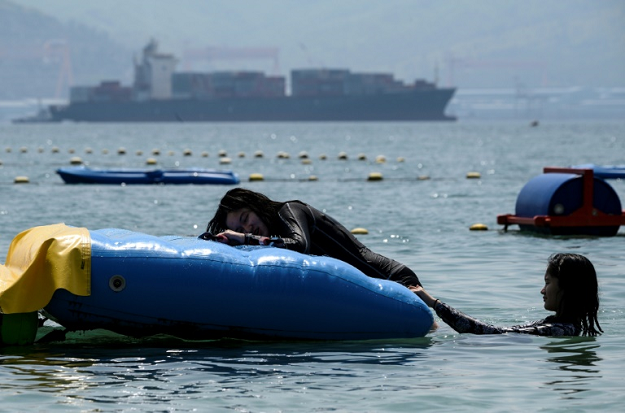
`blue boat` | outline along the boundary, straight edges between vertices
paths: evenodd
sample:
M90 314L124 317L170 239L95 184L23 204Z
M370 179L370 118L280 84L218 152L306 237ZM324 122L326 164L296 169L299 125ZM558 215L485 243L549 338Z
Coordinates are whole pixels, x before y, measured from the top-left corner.
M198 238L173 236L157 237L121 229L104 229L92 231L58 224L30 229L14 238L5 266L0 266L1 281L12 280L1 284L0 305L5 314L33 312L42 307L51 318L69 330L88 330L100 328L135 337L163 334L190 339L234 338L272 340L355 340L423 337L432 328L433 318L431 311L416 295L398 283L368 277L354 267L330 257L312 256L274 247L231 246Z
M60 168L56 171L67 184L211 184L234 185L240 182L238 175L231 171L198 168L182 169L133 169L129 168L111 169L93 169L83 166Z

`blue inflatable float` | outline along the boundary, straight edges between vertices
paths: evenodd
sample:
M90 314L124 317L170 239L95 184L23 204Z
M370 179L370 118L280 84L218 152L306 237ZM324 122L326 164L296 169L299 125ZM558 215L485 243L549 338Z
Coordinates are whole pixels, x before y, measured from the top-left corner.
M3 278L33 278L22 283L38 290L30 293L22 286L0 292L0 304L5 312L28 312L43 307L50 317L69 330L86 330L100 328L131 336L166 334L189 339L234 338L282 340L354 340L422 337L427 334L433 323L432 311L414 294L395 282L370 278L348 264L328 257L312 256L274 247L235 247L191 237L157 237L121 229L88 230L59 225L34 228L15 238L9 253ZM31 254L30 262L12 263L26 254Z

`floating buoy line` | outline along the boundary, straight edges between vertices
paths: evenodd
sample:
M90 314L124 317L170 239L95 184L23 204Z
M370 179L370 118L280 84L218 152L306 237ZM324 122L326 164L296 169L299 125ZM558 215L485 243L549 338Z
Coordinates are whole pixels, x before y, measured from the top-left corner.
M366 181L370 182L389 181L427 181L433 179L428 175L422 175L403 177L387 177L378 171L374 171L365 176L350 178L338 178L334 181L343 182L351 182ZM173 150L162 151L158 148L154 148L147 152L153 155L145 159L144 164L150 166L160 165L158 158L164 155L171 156L180 155L184 157L198 156L189 148L185 148L177 152ZM386 156L380 154L371 159L365 153L359 153L351 158L345 151L341 151L335 156L337 161L367 162L372 165L382 165L388 163ZM263 181L282 182L305 181L312 182L319 181L319 177L315 175L296 177L292 175L288 178L268 178L259 173L249 173L247 182ZM226 150L222 149L216 153L218 165L230 165L234 163ZM300 151L296 157L301 165L311 165L315 163L310 153L306 151ZM73 156L67 161L72 165L89 165L79 156ZM278 151L274 157L279 160L291 160L291 155L285 151ZM465 174L465 179L481 179L480 172L470 171ZM128 156L129 151L122 146L112 151L119 156ZM255 150L249 158L261 159L266 157L262 150ZM29 183L28 177L22 176L17 176L13 183ZM96 151L90 147L86 147L83 152L91 158ZM326 153L318 154L317 160L326 162L330 159ZM58 146L50 146L49 151L54 154L58 154L62 152ZM29 154L29 147L23 146L18 148L19 154ZM240 151L236 153L236 158L243 159L248 158L246 152ZM199 156L203 158L208 158L212 155L207 151L202 151ZM108 155L112 152L107 148L100 149L102 155ZM400 156L396 158L395 163L405 163L406 159ZM137 150L133 153L138 157L143 156L144 150ZM76 154L76 148L68 148L67 153ZM36 149L38 153L45 153L45 149L41 146ZM6 153L14 153L13 148L5 147ZM1 163L0 160L0 167L7 167ZM176 162L176 168L180 164ZM439 180L447 178L435 178Z

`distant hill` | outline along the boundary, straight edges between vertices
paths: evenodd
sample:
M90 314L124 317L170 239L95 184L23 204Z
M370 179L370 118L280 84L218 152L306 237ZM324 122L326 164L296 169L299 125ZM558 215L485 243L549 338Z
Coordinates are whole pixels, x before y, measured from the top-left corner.
M411 81L418 77L466 88L491 87L586 86L625 86L625 0L578 0L556 1L530 0L324 0L314 1L292 0L175 0L80 0L0 0L0 25L1 53L18 39L27 39L30 45L40 46L46 39L71 38L72 63L74 82L94 84L103 79L130 79L132 55L140 50L150 38L158 39L162 50L182 58L184 51L212 46L247 49L272 47L279 49L278 72L286 75L290 69L310 66L348 68L353 70L391 72L401 79ZM274 63L261 59L252 59L214 59L210 61L180 61L180 68L197 70L238 69L274 70ZM20 23L7 34L5 10L10 7Z
M0 100L11 100L27 98L67 98L69 84L93 84L103 79L129 77L132 55L130 51L109 37L107 33L73 22L62 22L37 10L17 5L9 1L0 0Z

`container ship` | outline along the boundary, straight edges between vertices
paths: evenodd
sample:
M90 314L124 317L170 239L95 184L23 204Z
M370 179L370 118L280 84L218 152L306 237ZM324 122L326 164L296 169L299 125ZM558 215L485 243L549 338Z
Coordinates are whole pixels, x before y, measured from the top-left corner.
M156 41L150 41L143 49L142 57L134 62L134 81L132 86L124 86L118 81L105 81L96 86L79 86L71 88L69 105L51 105L49 109L50 121L103 122L182 122L243 121L450 121L456 118L445 114L445 109L456 88L440 88L435 84L421 79L407 85L386 73L355 73L345 69L297 69L291 71L290 93L286 93L286 78L255 71L175 72L177 60L174 55L159 53Z

